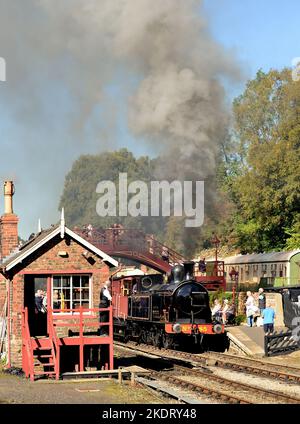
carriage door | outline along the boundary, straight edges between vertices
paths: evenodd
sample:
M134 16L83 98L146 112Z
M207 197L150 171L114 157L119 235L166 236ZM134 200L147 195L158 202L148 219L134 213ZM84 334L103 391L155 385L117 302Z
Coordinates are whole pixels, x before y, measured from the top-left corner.
M28 307L28 314L29 328L31 336L46 336L47 334L47 277L43 276L37 276L25 275L24 284L24 307Z

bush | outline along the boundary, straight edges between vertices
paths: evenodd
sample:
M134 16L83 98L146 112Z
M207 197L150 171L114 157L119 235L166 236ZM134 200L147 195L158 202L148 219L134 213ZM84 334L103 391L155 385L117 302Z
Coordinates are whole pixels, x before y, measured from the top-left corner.
M222 305L224 300L224 299L228 299L229 303L233 302L232 301L232 293L230 292L225 292L222 290L217 290L219 291L209 293L209 301L211 305L213 304L216 299L218 299L219 300Z
M240 325L241 323L246 321L246 315L242 314L239 315L238 315L235 317L235 321L236 325Z

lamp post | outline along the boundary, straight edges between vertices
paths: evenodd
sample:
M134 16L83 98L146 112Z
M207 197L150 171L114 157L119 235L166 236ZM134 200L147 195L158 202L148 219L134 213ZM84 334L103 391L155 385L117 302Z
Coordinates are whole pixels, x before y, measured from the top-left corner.
M220 241L214 232L213 235L211 242L215 245L215 274L217 277L218 273L218 248L220 244Z

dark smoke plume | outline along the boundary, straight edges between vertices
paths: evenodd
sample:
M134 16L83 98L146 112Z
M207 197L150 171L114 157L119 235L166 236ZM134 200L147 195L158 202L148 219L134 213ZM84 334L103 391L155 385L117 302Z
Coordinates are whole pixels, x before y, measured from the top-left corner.
M127 112L128 126L137 143L147 143L152 153L168 158L157 170L157 175L166 178L209 180L215 174L216 162L220 144L225 137L229 118L224 99L225 95L221 80L235 81L240 77L234 56L224 51L213 39L201 14L202 1L196 0L0 0L0 53L7 61L7 83L1 86L0 111L4 110L6 145L6 157L14 156L14 161L10 163L3 156L1 160L2 176L15 175L19 184L19 214L23 216L22 204L31 204L36 213L28 212L27 225L40 216L47 220L54 220L58 198L62 190L64 176L74 159L81 153L91 153L120 146L118 135L119 115Z

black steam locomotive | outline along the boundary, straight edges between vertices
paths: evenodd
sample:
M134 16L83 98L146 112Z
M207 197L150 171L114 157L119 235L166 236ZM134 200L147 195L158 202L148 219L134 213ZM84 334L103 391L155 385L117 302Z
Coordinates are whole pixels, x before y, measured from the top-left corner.
M194 262L186 262L182 265L173 266L168 282L164 282L161 275L154 275L135 278L131 281L127 278L113 281L114 331L115 335L124 340L133 339L140 343L152 344L157 347L172 348L187 346L187 344L196 345L204 350L218 346L218 350L224 350L227 345L227 339L223 325L212 321L208 292L205 287L196 281L193 276Z

